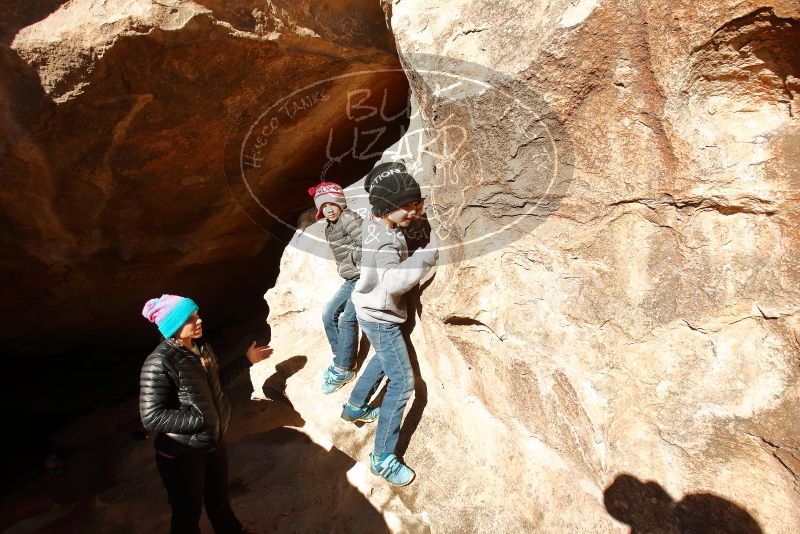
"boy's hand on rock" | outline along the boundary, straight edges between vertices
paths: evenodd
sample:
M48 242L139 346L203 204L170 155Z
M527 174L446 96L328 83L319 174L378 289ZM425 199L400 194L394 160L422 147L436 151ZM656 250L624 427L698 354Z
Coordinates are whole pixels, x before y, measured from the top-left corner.
M257 363L266 359L273 353L273 349L266 345L256 346L256 342L254 340L249 347L246 352L246 356L251 363L253 364Z
M435 231L431 230L429 234L429 242L426 248L433 250L438 250L440 243L438 235Z
M431 231L428 245L426 246L426 250L432 253L432 260L433 264L437 263L439 258L439 253L440 241L438 235L435 231Z

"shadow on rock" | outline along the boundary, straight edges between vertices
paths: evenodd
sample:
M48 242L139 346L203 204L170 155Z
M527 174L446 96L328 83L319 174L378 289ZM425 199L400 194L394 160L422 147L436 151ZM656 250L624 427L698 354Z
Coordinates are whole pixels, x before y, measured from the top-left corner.
M411 438L418 428L428 401L428 392L427 385L421 374L417 354L410 337L416 324L416 319L422 313L421 293L433 279L432 276L425 284L410 291L408 295L408 318L401 328L408 352L415 379L415 390L413 402L407 413L401 428L397 448L397 454L402 457L409 447Z
M230 494L233 508L237 516L252 533L287 533L377 534L389 532L383 517L358 490L349 483L347 473L355 464L354 460L336 448L329 451L313 442L307 435L297 429L281 427L250 435L227 443L230 471ZM152 463L132 479L118 486L70 505L59 506L53 501L37 503L41 509L30 517L12 526L8 533L73 534L120 532L131 534L150 534L168 531L170 511L166 495ZM212 531L204 513L200 522L203 533ZM152 458L152 449L148 447L148 457Z
M348 482L347 473L355 464L354 460L335 447L328 451L315 443L305 434L293 428L277 428L267 432L250 436L230 446L233 506L241 520L254 532L302 533L309 532L344 533L388 533L388 528L382 516L359 491Z
M719 496L707 493L690 494L676 502L658 483L651 481L643 482L630 474L620 474L604 492L604 503L609 514L619 521L629 525L631 534L762 534L762 530L753 517L743 508Z
M256 378L251 374L251 382L242 382L226 391L235 407L232 413L228 438L235 440L255 429L262 431L282 426L303 427L306 421L295 408L285 392L288 379L305 367L308 359L305 355L294 355L275 365L274 372L265 378L259 373ZM263 379L261 387L263 398L253 398L250 392L258 389L257 384ZM264 370L271 369L265 366Z
M286 395L285 391L288 379L305 367L308 360L307 356L301 355L295 355L279 363L275 367L275 372L265 380L262 389L265 397L279 402L283 402L294 410L294 406Z
M359 370L363 369L363 367L371 346L367 337L362 332L360 336L359 343L357 353L355 357L355 361L356 369Z
M68 2L66 0L29 0L25 2L0 2L0 41L10 45L18 31L25 27L36 23L45 18Z

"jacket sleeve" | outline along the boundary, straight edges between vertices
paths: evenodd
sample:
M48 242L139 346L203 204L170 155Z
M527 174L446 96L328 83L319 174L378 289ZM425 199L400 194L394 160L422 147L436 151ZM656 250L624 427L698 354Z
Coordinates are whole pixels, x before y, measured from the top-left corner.
M246 370L252 365L245 355L241 355L220 370L220 383L223 388L228 386L234 381Z
M427 248L418 249L404 261L400 262L400 252L391 244L385 244L378 249L375 254L376 267L381 273L381 282L389 295L401 295L406 293L420 281L436 263L438 259L438 249L430 244Z
M149 356L143 366L140 376L140 393L139 406L141 419L145 428L152 431L180 434L193 434L204 428L204 418L198 409L193 407L184 407L178 408L170 407L170 400L175 394L175 385L168 375L161 354L155 353Z
M357 213L353 212L353 216L347 221L344 230L352 239L352 247L354 263L356 268L360 267L362 252L362 226L363 220Z

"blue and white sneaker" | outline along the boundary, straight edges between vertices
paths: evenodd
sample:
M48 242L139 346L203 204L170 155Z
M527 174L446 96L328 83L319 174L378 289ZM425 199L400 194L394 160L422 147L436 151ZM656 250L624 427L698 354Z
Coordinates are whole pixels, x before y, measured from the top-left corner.
M323 374L323 383L320 389L325 394L329 394L335 392L347 383L353 380L356 376L355 372L347 370L342 373L336 371L333 365L330 365Z
M384 459L380 460L380 456L370 452L370 468L372 473L383 478L392 485L399 486L405 486L411 483L415 477L415 472L409 467L400 461L395 453L386 454Z
M380 407L371 407L367 405L360 407L354 405L349 402L347 402L343 407L341 418L346 421L355 423L359 421L366 422L373 422L379 417Z

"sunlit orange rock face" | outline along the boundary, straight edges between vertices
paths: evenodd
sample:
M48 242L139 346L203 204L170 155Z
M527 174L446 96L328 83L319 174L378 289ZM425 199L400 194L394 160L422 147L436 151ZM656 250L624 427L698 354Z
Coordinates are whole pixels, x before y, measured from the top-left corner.
M26 11L5 1L0 8L2 36L0 67L0 149L2 244L2 337L9 341L4 350L59 350L78 343L116 345L121 335L133 342L150 327L138 316L143 300L163 292L190 293L220 322L260 307L256 294L270 286L282 244L268 235L281 229L275 220L289 219L312 203L305 190L323 177L353 182L369 164L370 154L359 146L356 157L342 156L352 144L354 118L362 132L385 125L381 114L349 116L348 99L357 94L362 108L382 108L385 115L399 116L407 104L407 82L400 68L381 5L356 2L159 2L143 0L134 2L33 2ZM258 169L249 169L245 194L239 155L256 138L247 131L270 108L283 113L279 131L260 147ZM354 143L372 144L377 153L397 138L401 116L382 133Z
M411 339L419 365L418 389L402 431L410 435L405 459L419 474L413 485L395 492L374 481L376 501L394 494L435 532L794 532L799 530L800 322L800 184L796 170L800 164L800 9L796 2L626 2L604 1L508 2L405 0L392 5L391 24L428 139L442 142L456 129L468 140L465 153L434 151L439 165L423 165L416 175L427 191L433 227L445 226L451 248L442 252L434 278L423 285ZM330 355L317 316L336 286L306 288L310 272L335 276L323 259L324 246L303 248L300 233L295 247L286 250L278 283L266 296L278 354L308 354L307 368L323 369ZM344 428L331 422L347 394L319 401L317 377L300 373L288 383L287 394L318 434L362 460L371 449L371 430ZM550 135L560 163L569 168L544 192L538 143ZM531 219L484 243L479 239L539 202ZM482 173L452 172L460 154ZM442 84L442 70L458 73L462 85ZM413 163L416 157L387 153ZM471 81L483 75L484 89Z

